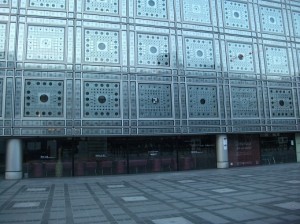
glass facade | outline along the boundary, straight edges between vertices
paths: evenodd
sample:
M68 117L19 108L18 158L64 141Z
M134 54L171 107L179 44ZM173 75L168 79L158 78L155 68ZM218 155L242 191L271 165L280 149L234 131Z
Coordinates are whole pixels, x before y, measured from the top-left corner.
M80 176L87 167L91 167L89 172L101 173L118 172L117 161L102 163L102 151L120 158L126 168L119 168L124 173L145 172L149 170L184 170L184 162L180 162L180 155L186 152L165 142L161 148L148 149L142 139L152 137L167 142L185 137L192 141L195 135L200 139L207 139L203 135L227 134L232 135L253 133L257 135L268 133L297 133L300 129L300 77L300 2L290 0L149 0L108 0L104 1L88 0L0 0L0 135L4 139L12 137L25 139L23 144L30 162L44 155L43 160L65 161L65 170L76 170ZM159 165L152 160L146 164L137 160L138 167L129 162L138 156L148 161L152 151L159 151ZM27 164L28 173L37 172L36 176L50 175L44 164L38 163L35 168ZM216 167L215 146L210 146L215 150L210 157L215 161L206 167ZM171 160L167 169L160 163L166 156ZM56 161L49 169L52 176L58 170ZM189 158L194 157L193 147L188 145ZM252 161L261 163L260 152ZM185 164L197 164L192 158ZM92 142L97 142L97 146L93 152ZM258 147L265 147L263 143L257 143ZM168 155L163 156L162 147ZM189 169L198 166L189 165ZM42 139L36 140L36 135Z
M122 137L110 138L95 138L47 139L28 138L23 140L24 156L23 171L27 177L49 177L97 175L118 174L130 174L156 172L178 171L200 169L216 168L216 149L214 136L208 136L200 138L198 137L146 137L126 138Z

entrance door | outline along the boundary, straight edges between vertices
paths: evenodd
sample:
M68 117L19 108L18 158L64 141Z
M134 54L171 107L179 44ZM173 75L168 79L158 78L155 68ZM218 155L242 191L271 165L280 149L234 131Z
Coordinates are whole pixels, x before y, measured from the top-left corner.
M261 164L267 164L265 165L272 164L281 163L296 162L296 155L295 142L294 135L292 134L272 134L268 135L261 135L260 139L261 157Z

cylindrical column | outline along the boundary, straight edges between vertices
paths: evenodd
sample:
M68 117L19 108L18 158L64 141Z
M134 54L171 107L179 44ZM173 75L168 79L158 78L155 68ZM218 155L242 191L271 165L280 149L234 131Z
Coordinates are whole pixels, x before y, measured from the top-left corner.
M216 141L217 159L217 168L227 168L229 167L228 158L228 152L227 139L227 135L217 135L216 137Z
M6 166L5 179L22 179L22 143L20 139L9 139L7 143L6 154Z
M296 148L296 152L297 162L300 162L300 133L296 133L295 136Z

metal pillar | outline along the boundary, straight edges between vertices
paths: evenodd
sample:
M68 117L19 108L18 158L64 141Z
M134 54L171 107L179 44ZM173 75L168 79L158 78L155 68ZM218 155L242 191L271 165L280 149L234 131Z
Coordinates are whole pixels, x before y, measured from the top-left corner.
M296 133L295 135L296 149L296 154L297 162L300 162L300 133Z
M10 139L7 141L6 156L6 164L5 179L22 179L22 143L20 139Z
M227 139L227 135L217 135L216 137L216 141L217 159L217 168L227 168L229 167L228 158L228 152Z

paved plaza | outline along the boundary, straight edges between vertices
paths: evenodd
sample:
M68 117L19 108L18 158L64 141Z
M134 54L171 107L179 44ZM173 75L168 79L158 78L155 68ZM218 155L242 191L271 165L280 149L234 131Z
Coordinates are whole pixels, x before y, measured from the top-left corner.
M167 173L157 173L137 175L102 176L92 177L25 179L16 181L0 180L0 223L51 223L55 224L64 223L97 223L106 224L110 223L131 224L137 223L154 224L213 224L234 223L257 224L300 224L300 163L291 164L284 164L226 169L222 170L218 169Z

